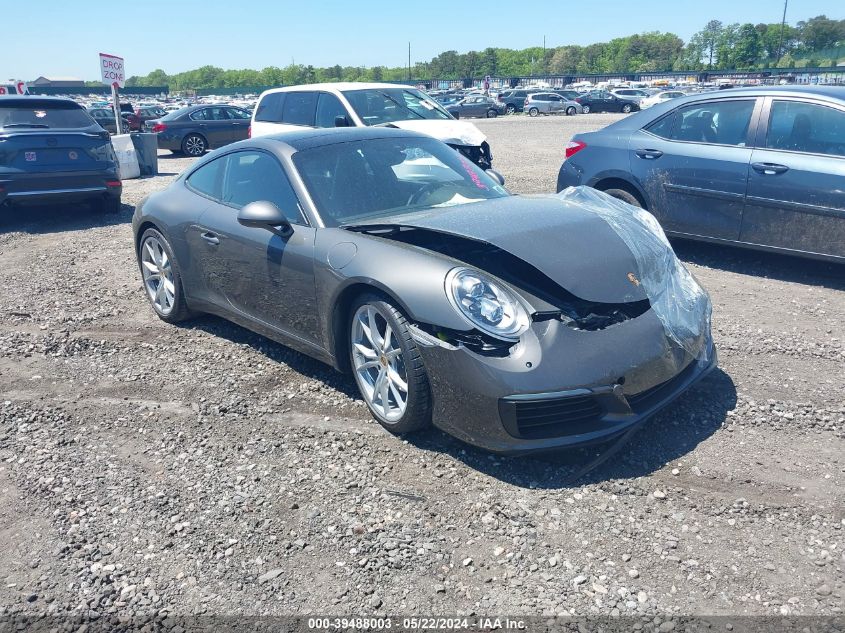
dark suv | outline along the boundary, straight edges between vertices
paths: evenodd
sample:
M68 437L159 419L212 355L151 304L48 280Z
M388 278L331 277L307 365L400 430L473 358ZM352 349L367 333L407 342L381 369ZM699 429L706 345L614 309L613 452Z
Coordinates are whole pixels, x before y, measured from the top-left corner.
M522 112L527 95L542 92L538 89L509 89L500 93L497 98L498 102L504 106L504 110L506 114L512 114L516 112Z
M0 97L0 205L7 206L13 203L40 202L90 202L102 211L119 212L122 189L117 161L109 135L81 106L68 99L26 96Z

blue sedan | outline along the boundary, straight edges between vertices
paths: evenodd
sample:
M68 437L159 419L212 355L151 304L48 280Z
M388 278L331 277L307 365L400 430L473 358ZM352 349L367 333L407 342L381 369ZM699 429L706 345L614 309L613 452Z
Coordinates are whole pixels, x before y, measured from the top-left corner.
M599 131L575 135L566 147L566 157L558 175L557 191L573 185L589 185L655 214L668 234L685 238L730 243L753 248L785 252L845 262L845 86L790 86L735 89L674 99L623 119Z

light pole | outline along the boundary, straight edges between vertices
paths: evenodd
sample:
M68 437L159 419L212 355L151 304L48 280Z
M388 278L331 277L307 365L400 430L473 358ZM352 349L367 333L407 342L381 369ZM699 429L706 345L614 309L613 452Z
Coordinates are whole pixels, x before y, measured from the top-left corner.
M778 53L776 63L779 64L780 59L782 55L782 47L784 36L785 27L785 23L787 8L788 0L784 0L784 6L783 15L778 46Z

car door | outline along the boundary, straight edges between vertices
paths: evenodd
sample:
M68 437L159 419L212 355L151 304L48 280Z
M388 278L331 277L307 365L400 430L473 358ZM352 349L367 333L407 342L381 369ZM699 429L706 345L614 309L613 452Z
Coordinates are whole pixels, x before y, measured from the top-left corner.
M752 152L747 199L742 222L741 241L814 253L821 253L845 257L845 106L806 99L771 97L766 99L762 119L767 124L758 131L757 146Z
M552 94L548 94L547 98L549 102L548 113L558 113L564 110L564 101L560 96Z
M203 273L206 285L224 299L228 306L238 314L280 331L299 340L316 342L318 338L313 263L315 229L308 225L296 195L281 165L275 157L263 151L251 149L229 153L225 157L218 199L213 200L199 218L198 231L204 244ZM272 201L288 218L294 229L290 236L283 237L267 229L243 226L237 221L238 210L247 204L259 200Z
M643 128L632 133L629 139L629 159L632 174L645 192L649 209L658 218L665 230L676 233L732 240L739 238L756 122L759 111L758 100L753 97L700 101L678 108Z
M248 112L239 108L229 107L224 109L229 117L230 130L229 130L230 142L235 142L247 139L249 135L249 128L251 116Z
M334 94L326 92L319 92L315 118L315 127L326 128L336 127L336 119L340 116L345 117L348 125L352 125L352 119L345 107L338 98Z
M215 148L220 147L230 142L230 134L227 123L228 117L223 118L220 113L221 107L206 107L191 113L189 117L194 123L198 130L207 140L210 148Z

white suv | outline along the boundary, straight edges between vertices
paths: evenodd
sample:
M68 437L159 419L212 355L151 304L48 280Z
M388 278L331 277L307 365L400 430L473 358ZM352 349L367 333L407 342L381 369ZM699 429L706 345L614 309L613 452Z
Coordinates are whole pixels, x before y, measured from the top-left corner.
M445 142L484 169L492 167L492 156L485 135L471 123L457 120L439 104L414 87L394 84L348 82L303 85L272 89L262 93L253 114L251 128L251 137L263 136L306 127L389 126L421 132Z

